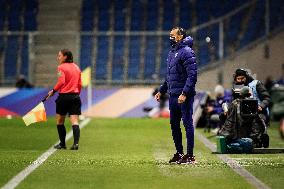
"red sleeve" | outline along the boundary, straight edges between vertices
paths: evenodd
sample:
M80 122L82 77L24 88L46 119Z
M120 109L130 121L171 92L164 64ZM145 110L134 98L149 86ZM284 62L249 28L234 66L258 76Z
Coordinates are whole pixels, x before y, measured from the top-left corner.
M65 75L63 71L59 66L58 69L58 74L57 72L58 76L58 80L57 83L54 87L53 89L56 91L57 91L64 85L65 81Z

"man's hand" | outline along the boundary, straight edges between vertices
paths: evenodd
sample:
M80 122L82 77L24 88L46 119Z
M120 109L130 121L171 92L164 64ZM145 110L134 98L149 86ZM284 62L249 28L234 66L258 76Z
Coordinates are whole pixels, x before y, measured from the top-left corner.
M157 94L156 92L155 98L159 103L160 101L161 93L159 91Z
M258 106L258 111L262 112L261 111L263 110L261 106Z
M181 94L178 98L178 103L180 103L180 104L185 102L186 98L187 97L183 94Z

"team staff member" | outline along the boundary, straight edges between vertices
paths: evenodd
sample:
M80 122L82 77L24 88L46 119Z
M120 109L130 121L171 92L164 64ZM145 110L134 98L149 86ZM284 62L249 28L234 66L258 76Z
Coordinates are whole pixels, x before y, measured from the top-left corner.
M172 133L173 140L175 144L176 150L176 154L170 159L169 163L175 163L182 164L195 163L195 157L193 156L194 140L194 132L192 114L193 116L193 104L195 93L195 85L197 81L197 70L196 59L194 51L192 50L193 40L190 36L186 36L186 33L184 29L179 27L176 27L171 30L170 35L170 41L172 48L168 54L167 63L167 74L165 82L161 86L158 93L155 96L156 100L159 101L162 94L167 92L169 95L170 121ZM185 127L187 142L187 154L183 155L182 136L180 125L181 118Z
M65 139L66 135L66 130L64 125L65 119L67 112L70 116L70 120L72 124L74 142L70 150L78 150L79 146L80 129L79 126L78 118L81 113L81 101L79 96L81 89L81 72L79 68L73 61L73 57L72 52L66 49L62 49L64 50L59 51L57 58L59 64L58 69L58 79L57 83L52 90L48 92L48 96L53 96L55 92L59 92L59 95L55 102L56 102L56 117L58 134L59 134L60 143L54 146L54 148L59 149L66 149Z

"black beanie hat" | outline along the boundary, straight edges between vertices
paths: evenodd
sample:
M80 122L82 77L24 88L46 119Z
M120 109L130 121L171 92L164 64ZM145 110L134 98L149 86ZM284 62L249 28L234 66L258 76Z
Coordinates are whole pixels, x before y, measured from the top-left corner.
M247 71L243 69L238 68L235 72L235 77L240 76L246 76L247 78L248 74Z

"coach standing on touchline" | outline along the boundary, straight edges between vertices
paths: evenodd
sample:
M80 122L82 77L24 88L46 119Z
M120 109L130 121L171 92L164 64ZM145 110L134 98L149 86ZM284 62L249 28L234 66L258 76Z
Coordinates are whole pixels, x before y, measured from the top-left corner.
M72 124L74 142L70 150L78 150L79 146L80 129L79 126L78 118L81 113L81 100L79 95L81 90L81 72L79 68L73 61L73 57L72 52L66 49L62 49L64 50L59 51L57 59L59 64L58 69L58 81L52 90L48 92L48 96L53 96L55 92L59 91L59 95L55 102L56 102L56 117L58 134L59 134L60 143L54 146L54 148L59 149L66 149L65 139L66 135L66 130L64 125L66 114L70 114L70 120Z
M194 51L192 50L193 40L190 36L186 36L186 31L182 28L176 27L171 30L170 35L170 41L172 49L170 51L167 58L167 73L165 82L161 86L158 93L155 95L155 99L159 101L162 94L167 92L169 95L170 121L172 133L173 140L175 144L176 149L176 153L173 157L169 162L170 163L186 164L195 163L195 158L193 154L194 142L194 131L192 115L193 115L193 104L195 93L195 85L197 81L197 70L196 59ZM185 127L187 142L187 154L184 155L183 151L182 140L182 134L180 124L181 118Z

